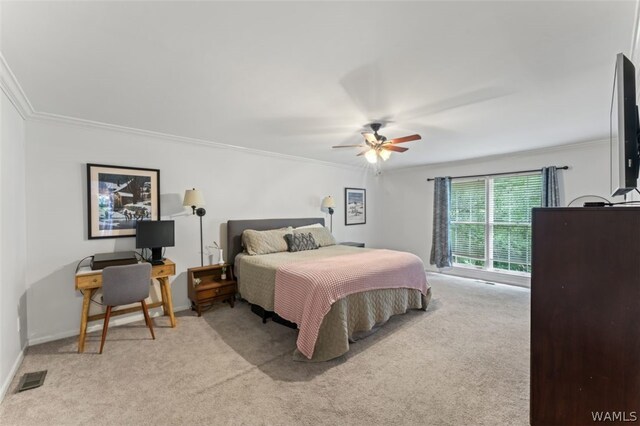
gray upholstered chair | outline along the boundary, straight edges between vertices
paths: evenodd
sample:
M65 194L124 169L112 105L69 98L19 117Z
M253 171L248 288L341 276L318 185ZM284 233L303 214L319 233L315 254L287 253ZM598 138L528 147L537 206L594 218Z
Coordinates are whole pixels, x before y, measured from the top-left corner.
M107 332L112 307L124 305L138 302L141 304L146 323L150 330L153 340L155 337L151 320L149 316L145 300L149 295L149 290L151 278L151 272L152 266L148 263L139 263L141 264L107 267L103 269L102 276L103 303L107 306L100 349L100 354L102 354Z

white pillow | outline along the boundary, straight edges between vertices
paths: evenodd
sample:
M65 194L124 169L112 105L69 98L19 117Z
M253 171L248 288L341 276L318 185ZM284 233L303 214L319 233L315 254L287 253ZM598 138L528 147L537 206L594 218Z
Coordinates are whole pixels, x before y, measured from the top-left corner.
M325 227L320 223L314 223L316 224L306 225L294 228L295 229L301 229L314 228L318 228Z
M242 236L242 242L246 252L250 255L259 255L287 251L288 249L287 243L284 236L293 232L293 228L289 227L287 228L259 231L248 229L243 231Z

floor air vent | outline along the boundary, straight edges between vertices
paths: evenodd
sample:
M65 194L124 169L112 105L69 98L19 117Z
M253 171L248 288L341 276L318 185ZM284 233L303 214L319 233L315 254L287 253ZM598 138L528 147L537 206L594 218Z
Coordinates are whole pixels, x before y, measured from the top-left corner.
M18 392L20 392L31 389L36 388L42 385L47 374L47 370L43 370L45 371L40 371L31 373L27 373L23 375L20 381L18 388Z

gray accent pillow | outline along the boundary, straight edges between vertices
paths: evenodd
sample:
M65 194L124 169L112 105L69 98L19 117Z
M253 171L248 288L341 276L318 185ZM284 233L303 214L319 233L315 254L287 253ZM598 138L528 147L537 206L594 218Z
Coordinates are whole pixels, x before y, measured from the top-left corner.
M292 227L264 231L248 230L244 230L242 234L242 242L246 252L250 255L256 255L280 252L284 252L288 250L287 242L284 238L285 235L292 233Z
M312 228L308 228L301 230L293 230L294 235L302 233L311 233L315 240L316 244L320 247L324 247L334 245L336 245L336 241L329 229L323 226L323 227Z
M306 233L286 234L284 237L287 243L289 253L290 252L295 252L309 250L313 250L319 248L313 236L310 232Z

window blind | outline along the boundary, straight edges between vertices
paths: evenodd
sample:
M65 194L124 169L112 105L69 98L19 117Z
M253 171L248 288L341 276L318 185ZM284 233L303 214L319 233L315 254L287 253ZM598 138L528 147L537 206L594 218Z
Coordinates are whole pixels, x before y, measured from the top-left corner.
M469 264L485 268L525 272L530 272L531 256L531 208L541 206L542 188L542 178L540 173L526 175L514 175L455 182L452 183L450 215L450 225L452 252L455 263Z
M540 173L535 175L528 175L493 178L493 206L492 213L493 223L510 223L531 224L531 208L541 206L542 194L542 177Z
M486 234L485 226L486 220L486 181L484 179L470 181L452 182L450 215L452 252L456 257L455 261L462 263L461 257L479 260L485 260Z
M531 221L532 207L541 207L542 189L542 178L541 174L494 178L493 184L493 202L491 226L492 230L492 259L494 268L525 272L530 272L531 256Z

